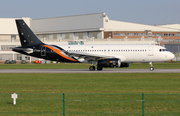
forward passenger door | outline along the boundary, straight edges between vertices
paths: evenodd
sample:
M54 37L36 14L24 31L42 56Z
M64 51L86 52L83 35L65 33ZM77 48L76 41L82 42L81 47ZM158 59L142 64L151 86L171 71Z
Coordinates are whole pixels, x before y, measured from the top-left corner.
M153 56L154 54L153 53L154 51L153 46L148 46L148 56Z

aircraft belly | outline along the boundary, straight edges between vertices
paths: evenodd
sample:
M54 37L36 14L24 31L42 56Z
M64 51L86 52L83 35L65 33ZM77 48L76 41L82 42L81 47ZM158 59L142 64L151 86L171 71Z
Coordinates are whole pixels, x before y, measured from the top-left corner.
M73 60L73 61L72 60L68 60L71 59L68 57L66 58L66 57L63 57L58 54L55 53L47 53L46 56L43 57L44 59L47 59L47 60L52 60L52 61L59 61L59 62L79 62L77 60ZM68 58L69 58L69 59Z

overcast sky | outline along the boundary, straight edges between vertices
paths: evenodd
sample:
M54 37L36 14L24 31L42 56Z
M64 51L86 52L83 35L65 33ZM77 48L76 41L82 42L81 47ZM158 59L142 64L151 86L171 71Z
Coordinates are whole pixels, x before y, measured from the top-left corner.
M151 25L158 24L172 24L179 23L180 25L180 0L0 0L0 18L12 18L29 17L33 19L54 17L67 16L85 14L96 13L105 12L110 19L112 20L116 20L136 23L147 24Z

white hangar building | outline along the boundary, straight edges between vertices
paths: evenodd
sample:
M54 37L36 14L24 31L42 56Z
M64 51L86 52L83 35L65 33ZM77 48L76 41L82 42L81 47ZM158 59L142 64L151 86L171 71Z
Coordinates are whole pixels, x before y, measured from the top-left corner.
M106 13L97 13L93 14L90 14L70 16L47 18L40 19L22 18L29 26L34 32L43 42L53 44L66 44L70 41L81 40L87 42L84 44L92 44L92 40L94 45L95 43L102 44L120 44L125 41L125 43L135 43L131 41L137 40L136 44L145 44L149 43L156 44L156 41L159 36L163 38L161 44L168 43L180 43L180 28L176 27L177 28L169 28L162 26L155 26L133 23L126 22L120 21L110 20ZM26 58L26 60L34 60L26 57L19 54L15 53L11 51L12 48L20 45L20 42L15 22L15 20L20 18L0 18L0 61L11 60L21 60ZM113 41L109 41L110 38Z
M58 17L52 18L38 19L34 19L30 21L30 26L32 29L38 36L41 40L46 39L44 40L53 39L93 39L91 38L98 39L105 39L111 37L109 38L120 39L124 38L127 36L129 38L140 38L143 36L146 38L150 37L157 38L160 36L163 36L163 34L168 33L177 33L180 31L176 28L177 29L169 28L165 28L154 26L140 24L125 22L120 21L110 20L106 13L98 13L94 14L78 15L74 16Z

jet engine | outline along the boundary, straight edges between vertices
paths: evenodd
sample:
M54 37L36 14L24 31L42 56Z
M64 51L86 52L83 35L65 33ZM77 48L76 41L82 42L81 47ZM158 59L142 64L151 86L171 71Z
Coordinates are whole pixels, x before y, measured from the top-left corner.
M112 58L110 59L106 59L98 60L97 62L97 66L100 67L111 67L109 68L117 67L121 67L121 68L125 67L129 67L130 65L130 63L126 63L122 62L122 64L119 58Z
M97 66L100 67L120 67L121 63L119 58L112 58L110 59L106 59L98 60L97 62Z

